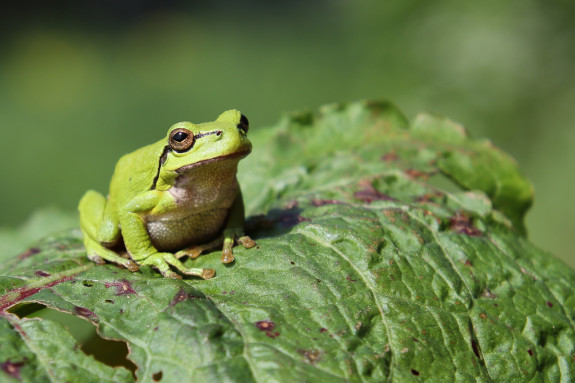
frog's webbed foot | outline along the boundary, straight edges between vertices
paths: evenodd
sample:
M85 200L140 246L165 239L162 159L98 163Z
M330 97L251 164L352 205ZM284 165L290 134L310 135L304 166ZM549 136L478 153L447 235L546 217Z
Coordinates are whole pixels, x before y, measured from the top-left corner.
M143 265L148 265L158 270L166 278L180 279L183 277L171 270L170 266L172 266L182 273L182 274L196 276L200 277L204 279L209 279L214 277L215 273L214 269L192 268L186 267L182 262L178 260L174 254L168 253L156 253L139 262Z
M206 244L196 245L188 247L179 251L174 254L176 258L180 259L181 258L187 256L190 258L194 259L198 257L203 253L218 249L222 247L223 241L223 236L219 236L219 237L212 241Z
M224 242L222 251L221 262L226 264L233 262L235 258L233 254L233 248L235 241L234 236L225 236ZM256 242L248 236L242 236L237 239L237 242L245 248L250 248L256 245Z

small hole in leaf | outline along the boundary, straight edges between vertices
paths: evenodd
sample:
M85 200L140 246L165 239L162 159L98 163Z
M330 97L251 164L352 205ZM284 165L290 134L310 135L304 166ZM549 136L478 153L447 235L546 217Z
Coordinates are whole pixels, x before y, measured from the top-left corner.
M66 328L72 337L81 345L80 349L87 355L91 355L98 361L107 365L114 367L122 366L129 370L134 377L137 366L127 358L129 350L125 341L111 340L105 339L99 336L93 323L77 316L59 311L38 303L24 303L12 307L9 311L17 315L21 318L25 317L30 318L38 318L42 320L49 320L60 324Z
M163 375L162 371L155 372L152 376L153 381L158 382L162 380Z

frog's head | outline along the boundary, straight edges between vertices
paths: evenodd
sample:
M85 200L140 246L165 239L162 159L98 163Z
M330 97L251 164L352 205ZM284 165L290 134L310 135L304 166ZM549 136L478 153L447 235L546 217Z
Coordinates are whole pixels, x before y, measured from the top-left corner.
M238 161L249 154L252 146L247 136L249 125L247 118L237 110L230 110L223 113L213 122L195 124L188 122L181 122L174 125L169 129L166 139L167 144L161 159L162 169L169 171L185 172L190 169L209 163L222 160L234 160Z

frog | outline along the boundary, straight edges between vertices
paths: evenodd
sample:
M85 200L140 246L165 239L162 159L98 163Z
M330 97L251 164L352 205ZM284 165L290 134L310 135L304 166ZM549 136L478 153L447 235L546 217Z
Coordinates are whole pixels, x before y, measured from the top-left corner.
M167 278L182 279L182 274L208 279L214 277L215 269L187 267L182 261L182 257L196 258L204 252L221 248L221 263L230 263L234 261L233 248L236 243L250 249L256 242L244 233L245 216L243 198L237 178L238 162L252 152L252 144L248 138L249 120L240 111L233 109L221 113L214 122L203 123L179 122L170 127L165 137L155 143L143 147L121 157L117 163L110 184L107 197L94 190L88 190L79 201L80 226L88 259L98 264L113 263L134 272L145 266L153 268Z

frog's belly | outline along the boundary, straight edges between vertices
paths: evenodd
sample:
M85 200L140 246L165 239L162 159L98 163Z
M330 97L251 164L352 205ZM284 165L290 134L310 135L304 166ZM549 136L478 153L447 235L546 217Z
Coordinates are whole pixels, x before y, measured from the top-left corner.
M225 208L217 208L210 210L196 213L183 218L176 219L160 220L149 222L146 225L152 243L157 250L167 252L174 252L191 245L206 243L220 235L224 225L229 210Z

